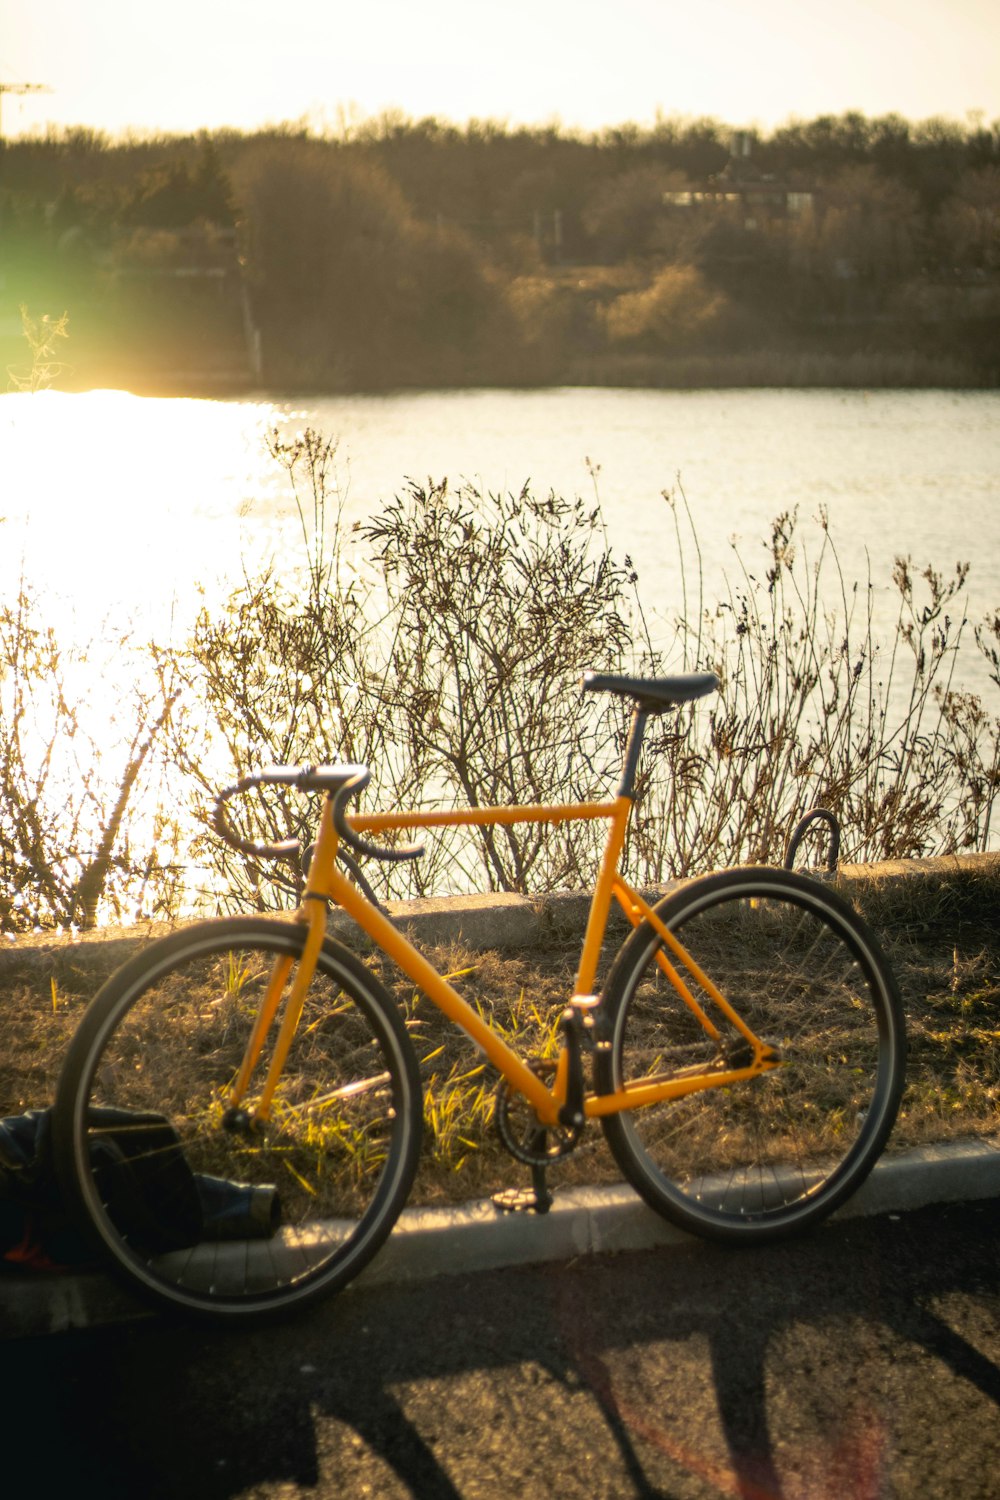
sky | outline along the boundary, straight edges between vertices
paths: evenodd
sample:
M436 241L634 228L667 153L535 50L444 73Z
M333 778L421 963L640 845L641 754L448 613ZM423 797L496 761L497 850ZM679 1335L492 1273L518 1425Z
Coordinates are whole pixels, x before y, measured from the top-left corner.
M0 0L0 121L5 138L80 124L110 133L175 133L229 127L250 131L269 124L303 121L324 132L396 109L411 120L430 115L461 125L473 119L591 131L628 122L650 127L659 116L711 117L734 126L771 129L788 121L857 110L871 117L894 112L913 122L939 115L963 123L977 110L990 122L1000 119L1000 2L994 0L583 0L225 0ZM10 84L44 84L52 92L17 95Z

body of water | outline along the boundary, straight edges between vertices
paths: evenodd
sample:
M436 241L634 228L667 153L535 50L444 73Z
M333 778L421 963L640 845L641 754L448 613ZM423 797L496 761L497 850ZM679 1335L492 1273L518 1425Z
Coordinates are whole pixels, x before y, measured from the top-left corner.
M696 523L709 601L738 573L732 542L749 568L756 566L773 517L797 509L804 545L819 545L815 517L825 512L848 578L873 578L886 631L892 621L891 562L900 552L947 571L959 559L972 563L969 594L973 618L1000 605L1000 394L994 392L716 391L704 392L556 389L524 392L498 390L231 401L141 398L118 392L12 394L0 396L0 584L8 592L22 575L47 595L54 623L70 621L78 640L131 620L139 632L183 632L199 602L240 576L245 562L294 553L300 535L284 477L267 454L265 436L275 426L287 435L311 425L338 439L337 477L346 521L367 517L411 478L471 482L489 487L600 496L613 548L634 557L655 629L682 600L674 522L662 492L682 486Z

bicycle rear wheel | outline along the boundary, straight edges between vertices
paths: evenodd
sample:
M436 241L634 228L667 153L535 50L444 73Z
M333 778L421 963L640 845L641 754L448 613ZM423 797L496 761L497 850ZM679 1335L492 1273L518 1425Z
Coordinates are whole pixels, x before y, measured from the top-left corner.
M291 1309L342 1286L372 1258L396 1220L413 1180L420 1146L422 1111L418 1066L399 1011L375 977L347 949L326 940L266 1126L231 1129L224 1124L229 1094L274 963L298 959L306 936L302 924L236 918L201 923L151 945L110 979L94 998L68 1051L57 1094L53 1139L60 1181L114 1267L139 1291L183 1311L233 1321ZM246 1102L259 1090L278 1025L276 1021Z
M727 1240L764 1239L795 1231L827 1215L859 1186L874 1164L892 1128L904 1082L905 1030L897 988L871 931L845 901L820 884L783 870L736 869L695 881L657 905L656 914L759 1038L778 1047L781 1065L741 1084L701 1089L684 1097L608 1117L603 1122L610 1148L626 1178L655 1210L694 1234ZM741 1039L692 972L677 965L692 995L722 1034L712 1039L656 962L665 945L648 921L637 928L618 955L604 993L614 1041L598 1086L603 1090L685 1070L740 1065Z

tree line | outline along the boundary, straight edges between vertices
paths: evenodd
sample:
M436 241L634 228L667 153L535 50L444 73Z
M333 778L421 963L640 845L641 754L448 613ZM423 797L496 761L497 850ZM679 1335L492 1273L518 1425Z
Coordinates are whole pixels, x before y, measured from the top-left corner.
M1000 325L1000 126L847 114L739 133L714 120L660 120L651 128L628 125L589 135L476 121L463 127L389 114L320 136L299 125L258 132L115 139L77 128L0 145L0 322L18 301L35 313L70 314L70 350L79 378L116 363L139 380L169 369L242 371L274 386L351 389L430 384L726 380L741 372L766 384L818 377L851 360L865 382L996 383Z

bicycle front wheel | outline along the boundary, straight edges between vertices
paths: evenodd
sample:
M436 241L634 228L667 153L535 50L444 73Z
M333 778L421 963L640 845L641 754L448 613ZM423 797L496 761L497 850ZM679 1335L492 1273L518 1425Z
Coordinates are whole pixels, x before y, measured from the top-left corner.
M390 1231L412 1183L420 1147L422 1111L419 1069L401 1017L391 998L364 965L337 942L325 941L266 1125L250 1125L227 1116L229 1095L275 961L289 967L300 957L306 935L302 924L236 918L201 923L151 945L110 979L94 998L68 1051L57 1095L53 1139L60 1181L111 1262L138 1291L184 1311L231 1321L292 1309L345 1284L371 1259ZM271 1054L268 1044L246 1099L251 1104Z
M778 1049L781 1065L742 1083L703 1088L679 1098L605 1118L607 1142L626 1178L655 1210L692 1233L724 1240L765 1239L798 1230L828 1214L859 1186L877 1160L895 1119L904 1078L905 1030L897 988L873 935L852 908L831 890L792 872L761 868L732 870L697 880L657 905L656 913L697 966L759 1038ZM602 1086L617 1088L649 1078L743 1066L748 1059L745 1044L691 968L671 957L690 995L720 1034L713 1038L657 962L666 947L648 921L637 928L616 958L604 994L613 1037Z

